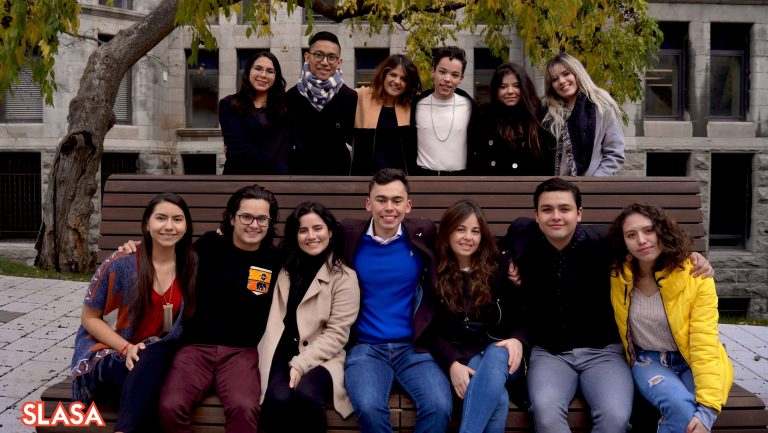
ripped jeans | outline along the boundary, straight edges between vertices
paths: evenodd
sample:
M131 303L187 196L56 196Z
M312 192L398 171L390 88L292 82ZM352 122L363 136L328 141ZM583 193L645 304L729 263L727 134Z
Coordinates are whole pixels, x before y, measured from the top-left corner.
M707 407L697 404L695 397L695 387L691 370L679 352L662 352L643 350L636 346L636 360L631 370L634 381L639 392L655 407L661 412L662 417L659 421L658 433L674 433L685 432L689 423L694 416L698 417L710 432L715 419L717 412Z

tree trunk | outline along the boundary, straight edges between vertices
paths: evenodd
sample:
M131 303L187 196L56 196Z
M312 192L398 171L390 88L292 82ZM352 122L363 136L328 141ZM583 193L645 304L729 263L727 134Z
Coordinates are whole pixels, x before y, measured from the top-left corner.
M66 136L59 142L54 162L49 173L48 187L43 206L43 222L36 246L37 251L36 266L59 271L88 273L94 270L97 255L89 249L89 223L93 210L92 199L97 189L97 176L103 151L104 138L115 122L113 107L121 80L127 70L161 41L176 27L175 19L179 0L165 0L153 11L128 29L119 32L110 42L100 46L89 58L81 80L77 96L70 103L68 118L69 126Z

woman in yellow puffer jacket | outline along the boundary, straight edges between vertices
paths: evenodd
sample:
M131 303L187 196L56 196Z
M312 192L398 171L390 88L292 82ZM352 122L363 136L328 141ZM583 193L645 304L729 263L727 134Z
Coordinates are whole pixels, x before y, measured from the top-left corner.
M658 433L701 433L710 431L715 419L726 401L733 379L733 368L723 346L718 339L718 325L717 296L713 278L692 277L689 257L692 245L691 237L673 220L657 207L633 203L624 209L614 222L609 234L613 249L613 263L611 277L611 298L616 320L637 389L647 400L661 412Z

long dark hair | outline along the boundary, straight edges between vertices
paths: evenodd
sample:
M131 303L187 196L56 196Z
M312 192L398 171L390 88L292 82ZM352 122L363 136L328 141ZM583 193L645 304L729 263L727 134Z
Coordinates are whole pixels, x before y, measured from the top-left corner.
M232 100L231 104L232 108L238 111L243 111L250 112L254 110L253 100L256 96L257 92L250 80L250 76L251 70L255 61L262 57L266 57L272 61L275 71L274 83L267 91L267 101L266 112L268 120L274 123L280 121L286 113L285 94L286 81L282 73L280 64L276 56L268 51L262 51L252 56L247 62L241 76L241 82L240 89Z
M297 236L299 231L301 217L311 213L318 215L328 228L330 234L329 245L318 257L326 264L331 272L341 271L344 260L344 244L342 232L334 215L321 203L310 201L305 201L297 206L285 222L285 235L282 242L282 248L285 259L285 268L289 275L299 274L308 255L299 248Z
M386 100L386 93L384 87L384 80L389 72L399 66L403 67L406 77L406 90L399 96L395 102L400 105L410 105L412 100L421 92L422 86L416 65L409 57L402 54L395 54L389 56L378 65L373 79L371 83L371 97L381 100Z
M528 142L536 156L542 156L538 131L541 124L539 116L542 111L542 105L540 100L537 96L534 84L521 65L514 63L505 63L496 68L490 83L490 90L491 106L496 116L498 133L508 141L513 142L515 138L528 136ZM514 74L519 81L521 94L520 101L513 107L508 107L501 102L498 97L498 91L504 78L510 74Z
M480 229L481 238L477 251L472 255L470 269L466 275L468 280L468 291L467 296L472 302L474 313L478 312L480 307L492 301L493 295L493 282L498 270L498 262L499 252L486 218L480 206L474 201L467 199L463 199L450 206L442 215L436 240L436 249L439 259L435 287L438 294L445 302L450 310L456 312L464 312L466 303L463 287L463 276L454 253L450 245L450 236L464 220L473 214L477 217Z
M616 273L622 272L625 264L629 261L634 275L638 275L639 268L637 260L629 254L624 238L623 225L627 217L634 214L640 214L650 219L658 239L658 247L661 252L653 267L654 271L671 270L682 267L691 254L693 242L690 235L673 219L663 210L653 205L633 203L623 209L610 228L608 237L612 247L612 271Z
M269 215L271 219L265 237L259 244L259 250L269 250L273 245L273 241L276 236L276 224L278 220L278 212L279 210L277 200L272 192L256 184L244 187L237 190L229 199L220 224L220 229L222 233L228 240L232 240L234 229L231 220L235 218L240 206L241 201L245 199L259 199L267 201L270 205L269 210Z
M156 276L155 268L152 260L153 248L153 241L150 233L147 229L149 220L155 209L159 203L166 202L176 205L182 210L186 223L186 231L182 237L175 245L176 276L185 305L184 318L192 317L195 307L195 287L197 263L196 256L192 247L193 225L189 209L185 201L179 196L173 193L165 192L157 195L150 200L145 209L141 220L142 242L138 252L138 263L136 289L130 303L133 314L133 325L138 326L143 320L152 299L153 286Z

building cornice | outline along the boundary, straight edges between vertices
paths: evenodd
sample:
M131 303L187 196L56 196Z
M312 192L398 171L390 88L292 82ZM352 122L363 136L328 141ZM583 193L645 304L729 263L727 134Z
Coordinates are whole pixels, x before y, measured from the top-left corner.
M86 4L80 5L81 10L81 14L99 17L133 21L138 21L143 18L147 14L127 9L100 5Z

